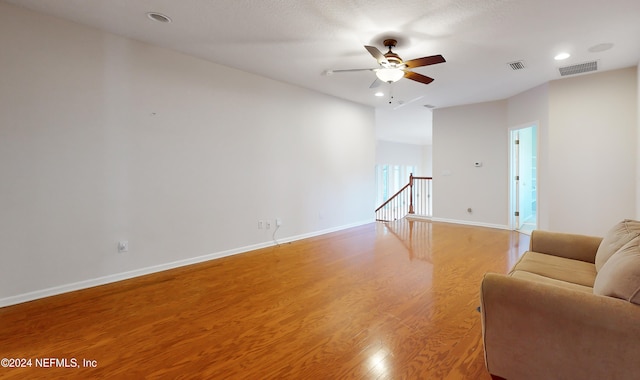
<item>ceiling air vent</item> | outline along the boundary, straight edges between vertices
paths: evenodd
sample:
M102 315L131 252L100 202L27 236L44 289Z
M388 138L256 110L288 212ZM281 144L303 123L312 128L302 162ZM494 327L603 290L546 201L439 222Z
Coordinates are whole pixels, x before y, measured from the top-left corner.
M508 63L507 65L513 70L521 70L525 68L525 66L524 62L520 60L521 61L516 61Z
M590 61L592 62L587 62L570 66L560 67L559 70L561 76L565 76L579 74L598 70L598 61Z

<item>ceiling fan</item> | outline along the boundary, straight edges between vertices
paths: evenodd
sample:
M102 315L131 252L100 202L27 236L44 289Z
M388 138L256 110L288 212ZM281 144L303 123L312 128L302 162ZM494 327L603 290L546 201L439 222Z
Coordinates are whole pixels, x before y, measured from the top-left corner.
M383 54L380 50L373 46L364 46L367 51L375 58L381 68L332 70L326 72L329 74L339 72L364 71L376 71L377 80L372 83L371 88L379 86L383 82L392 83L397 81L404 77L424 84L430 84L434 79L429 77L409 70L418 67L420 67L447 62L442 55L435 55L404 61L395 53L391 50L396 47L397 41L394 39L384 39L383 45L389 49L387 53Z

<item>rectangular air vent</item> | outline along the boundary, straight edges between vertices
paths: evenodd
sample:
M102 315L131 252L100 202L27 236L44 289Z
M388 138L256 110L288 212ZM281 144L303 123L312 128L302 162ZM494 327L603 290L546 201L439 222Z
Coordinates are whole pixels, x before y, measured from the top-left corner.
M521 61L516 61L508 63L507 65L513 70L521 70L525 68L525 66L524 62L520 60Z
M561 76L565 76L579 74L593 71L597 71L598 67L598 61L590 61L592 62L587 62L570 66L560 67L559 70Z

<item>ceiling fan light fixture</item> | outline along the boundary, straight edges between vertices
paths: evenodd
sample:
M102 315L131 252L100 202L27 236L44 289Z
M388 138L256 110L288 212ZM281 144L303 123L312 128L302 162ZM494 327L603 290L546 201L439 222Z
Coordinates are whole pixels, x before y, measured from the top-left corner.
M392 83L397 81L404 77L405 74L403 70L396 68L383 68L376 71L376 75L382 82Z

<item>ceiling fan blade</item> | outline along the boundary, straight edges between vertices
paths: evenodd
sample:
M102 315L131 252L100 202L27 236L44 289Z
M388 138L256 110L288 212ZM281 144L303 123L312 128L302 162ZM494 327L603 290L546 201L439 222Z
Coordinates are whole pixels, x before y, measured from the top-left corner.
M425 66L447 62L442 55L434 55L432 56L424 57L410 60L404 62L407 68L412 68Z
M326 70L325 73L329 75L333 73L344 72L348 72L367 71L374 71L378 69L374 68L364 68L362 69L346 69L330 70Z
M387 59L376 47L372 46L366 46L367 45L364 46L371 55L376 59L379 64L388 64L388 60Z
M405 73L404 77L424 84L428 84L435 80L434 79L421 74L410 71L404 70Z
M380 79L376 77L375 81L368 87L370 88L374 88L378 87L383 83Z

